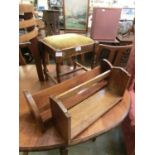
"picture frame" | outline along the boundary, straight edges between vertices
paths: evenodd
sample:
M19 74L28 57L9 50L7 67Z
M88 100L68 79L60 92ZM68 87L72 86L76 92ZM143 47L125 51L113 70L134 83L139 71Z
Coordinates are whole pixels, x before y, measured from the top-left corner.
M64 27L65 31L74 32L87 32L88 28L88 24L89 8L89 0L63 0L63 6L64 22Z

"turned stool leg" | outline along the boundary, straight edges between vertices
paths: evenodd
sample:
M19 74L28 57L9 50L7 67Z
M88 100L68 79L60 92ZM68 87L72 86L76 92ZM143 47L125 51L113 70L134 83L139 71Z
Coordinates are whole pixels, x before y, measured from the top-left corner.
M60 155L68 155L68 149L66 148L60 148Z

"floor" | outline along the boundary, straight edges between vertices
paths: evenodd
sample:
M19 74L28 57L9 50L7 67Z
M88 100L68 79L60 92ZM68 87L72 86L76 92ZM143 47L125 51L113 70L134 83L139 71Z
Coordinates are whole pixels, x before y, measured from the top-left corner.
M88 141L84 143L77 145L69 147L69 155L93 155L97 154L98 155L126 155L125 145L123 141L123 135L121 127L120 126L104 134L97 137L96 141ZM27 65L23 67L21 67L19 68L19 72L20 90L24 89L23 88L23 87L29 90L30 88L32 93L38 91L38 90L46 88L53 85L54 84L50 82L46 82L40 83L38 80L35 67L34 65ZM29 155L59 155L59 150L57 149L48 151L40 152L29 152ZM30 82L34 84L32 85L25 85L20 83L24 81L25 80L32 81ZM20 92L20 98L24 96L23 95L21 91ZM21 152L20 152L20 155L24 154ZM31 71L31 77L30 74L29 74ZM33 79L32 77L33 74Z

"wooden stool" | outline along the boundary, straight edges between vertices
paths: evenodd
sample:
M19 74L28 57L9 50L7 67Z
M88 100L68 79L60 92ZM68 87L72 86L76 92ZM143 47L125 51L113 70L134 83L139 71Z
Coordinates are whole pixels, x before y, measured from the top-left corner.
M72 73L81 69L88 71L88 68L87 68L79 63L77 62L75 62L76 56L81 55L88 52L93 52L95 47L95 44L93 40L89 38L82 35L71 33L69 34L64 34L51 36L44 38L41 42L43 53L43 62L45 78L47 79L50 77L56 84L57 82L60 83L61 81L60 76L64 76L64 75ZM53 55L56 65L56 76L57 80L55 80L55 77L50 75L47 68L48 54L48 53L52 55ZM71 60L69 59L74 59L73 64L74 65L73 70L69 70L71 71L65 73L61 73L60 69L62 64L64 60ZM76 66L79 66L79 68L76 68Z

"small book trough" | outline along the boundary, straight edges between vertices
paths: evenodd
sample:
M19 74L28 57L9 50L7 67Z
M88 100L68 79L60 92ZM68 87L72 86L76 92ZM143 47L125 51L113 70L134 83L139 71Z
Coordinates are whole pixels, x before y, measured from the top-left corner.
M51 96L50 99L52 118L54 122L54 124L56 128L64 139L65 139L68 144L80 133L102 116L105 113L109 110L121 100L125 91L127 87L130 75L122 68L118 67L113 67L110 63L105 60L101 64L103 72L87 81L84 82L56 96Z
M51 122L59 132L66 141L69 144L74 138L88 127L120 101L123 97L123 95L127 87L130 75L123 68L117 67L113 67L106 59L102 60L100 65L91 70L84 73L76 76L61 83L37 92L32 95L28 90L24 91L24 94L31 112L34 117L39 128L44 132L50 126L46 126L47 122Z

